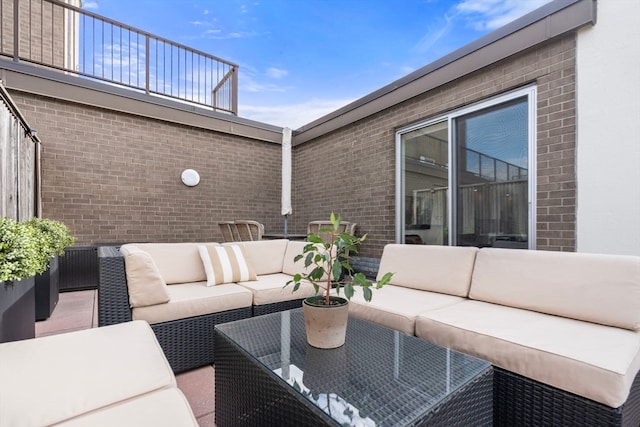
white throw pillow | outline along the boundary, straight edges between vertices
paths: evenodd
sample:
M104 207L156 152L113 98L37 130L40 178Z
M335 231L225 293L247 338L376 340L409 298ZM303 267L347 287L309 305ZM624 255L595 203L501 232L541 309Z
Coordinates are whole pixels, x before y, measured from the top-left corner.
M207 286L213 286L219 284L243 281L253 281L257 280L256 274L247 262L243 248L238 245L212 246L199 245L198 248L204 267L207 278Z

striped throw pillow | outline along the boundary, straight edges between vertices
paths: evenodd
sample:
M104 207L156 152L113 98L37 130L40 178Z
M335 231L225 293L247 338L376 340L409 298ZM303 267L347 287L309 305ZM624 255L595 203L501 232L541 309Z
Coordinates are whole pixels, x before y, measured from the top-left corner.
M213 286L219 284L246 281L252 281L257 280L256 274L247 262L243 249L238 245L212 246L214 245L199 245L198 248L204 267L207 279L207 286Z

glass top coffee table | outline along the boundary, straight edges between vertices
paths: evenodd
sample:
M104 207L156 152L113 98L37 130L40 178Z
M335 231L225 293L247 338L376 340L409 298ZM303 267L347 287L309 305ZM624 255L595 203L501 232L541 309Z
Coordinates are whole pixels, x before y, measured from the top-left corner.
M492 366L487 362L354 317L349 318L345 345L337 349L325 350L313 348L307 344L302 309L296 309L223 324L215 326L215 421L217 426L306 425L403 426L432 425L492 425Z

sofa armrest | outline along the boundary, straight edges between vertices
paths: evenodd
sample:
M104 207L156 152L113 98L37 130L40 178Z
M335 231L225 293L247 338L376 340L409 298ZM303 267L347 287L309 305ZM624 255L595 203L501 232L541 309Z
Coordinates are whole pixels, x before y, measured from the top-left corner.
M102 246L98 248L98 263L99 273L98 296L98 325L103 326L131 321L132 317L129 299L124 262L124 258L118 248L111 246Z

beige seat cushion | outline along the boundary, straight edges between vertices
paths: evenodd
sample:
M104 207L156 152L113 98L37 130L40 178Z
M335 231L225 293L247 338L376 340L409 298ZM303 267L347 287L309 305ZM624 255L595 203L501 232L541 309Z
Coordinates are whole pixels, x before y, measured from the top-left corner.
M418 314L424 311L443 307L466 300L461 297L392 285L387 285L379 289L373 290L373 297L371 302L366 302L360 288L356 288L356 292L349 305L349 313L359 318L380 324L387 327L398 330L411 335L415 335L415 319Z
M265 275L277 273L281 273L282 271L284 257L287 247L289 241L285 239L276 239L272 240L249 241L230 243L224 243L223 245L237 244L244 248L248 263L252 266L256 275Z
M468 297L475 257L478 249L474 247L459 247L422 245L388 244L384 248L379 267L377 280L381 279L382 275L388 272L394 273L390 283L395 285L424 290L465 297Z
M152 330L146 322L128 322L120 324L27 340L0 344L0 426L38 426L51 425L103 407L157 390L176 386L175 377Z
M167 286L151 256L146 252L134 245L123 245L120 250L124 257L126 275L130 306L133 307L139 307L165 303L169 301L169 296L166 290Z
M199 425L184 394L177 388L172 388L154 392L101 409L58 424L59 426L72 427L119 426L154 427L197 426Z
M170 297L169 303L158 305L134 308L132 312L132 318L144 320L152 324L219 312L240 308L252 306L252 292L236 284L224 284L208 287L203 281L195 283L176 284L166 287Z
M633 331L477 301L468 300L437 310L422 313L416 319L416 335L424 339L486 360L497 366L533 379L616 408L626 401L634 378L640 369L640 333Z
M498 304L634 330L640 328L640 257L628 256L505 249L483 248L477 255L469 298Z
M180 283L187 283L203 281L207 280L206 275L198 249L198 245L218 245L218 243L137 243L136 246L141 249L150 254L157 266L162 277L168 285Z
M231 283L241 281L246 281L257 280L254 270L248 262L242 246L236 245L215 246L213 245L199 245L198 248L207 278L207 286L212 286L224 283Z
M294 284L284 287L288 281L292 279L292 276L281 273L274 273L276 274L261 275L257 277L257 281L238 282L238 285L242 286L250 290L253 294L253 305L261 305L274 303L304 298L315 295L314 287L308 282L301 282L301 286L293 293Z

